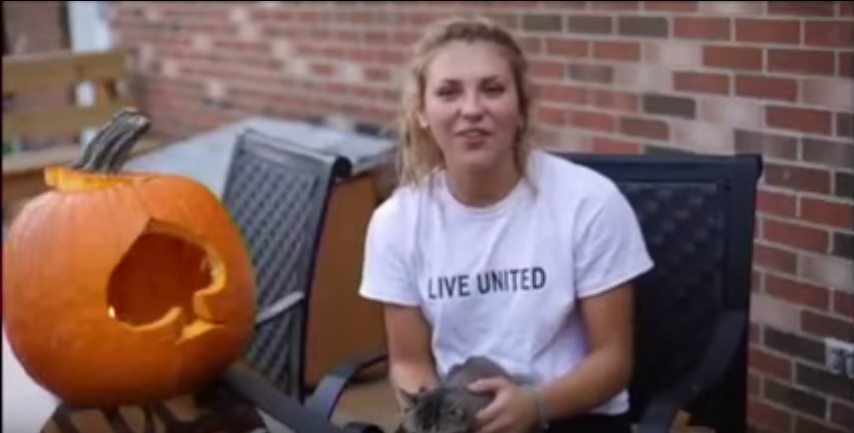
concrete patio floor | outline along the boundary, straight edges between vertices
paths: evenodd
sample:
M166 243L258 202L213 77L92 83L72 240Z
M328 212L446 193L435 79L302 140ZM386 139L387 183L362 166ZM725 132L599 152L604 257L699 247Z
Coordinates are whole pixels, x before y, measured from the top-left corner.
M358 384L353 386L344 393L333 416L333 422L339 426L351 421L365 422L375 424L381 428L387 433L393 433L397 427L398 421L398 411L391 389L386 379L377 379L372 381Z

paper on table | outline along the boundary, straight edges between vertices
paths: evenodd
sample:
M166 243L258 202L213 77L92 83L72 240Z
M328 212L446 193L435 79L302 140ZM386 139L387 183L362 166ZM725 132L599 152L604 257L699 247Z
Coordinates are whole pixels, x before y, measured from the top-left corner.
M4 326L2 334L2 366L3 374L2 379L3 413L2 432L28 433L40 433L58 405L59 400L34 382L25 371L12 350L7 338Z

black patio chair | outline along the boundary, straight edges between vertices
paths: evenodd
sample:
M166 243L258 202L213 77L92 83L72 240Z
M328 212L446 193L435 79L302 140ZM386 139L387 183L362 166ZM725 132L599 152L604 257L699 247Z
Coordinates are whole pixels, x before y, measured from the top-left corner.
M232 411L235 400L232 393L237 391L256 407L267 406L274 418L277 411L289 406L288 419L279 421L286 425L312 423L311 432L321 428L299 413L306 411L299 405L306 399L305 366L308 311L316 259L330 195L337 179L349 177L352 169L350 161L342 157L309 149L282 137L273 137L256 130L248 129L239 136L233 154L222 199L243 234L251 254L256 275L259 313L256 320L256 333L243 361L252 370L234 368L225 377L228 386L213 386L210 393L198 396L198 406L204 407L210 415L204 419L181 423L162 410L157 413L168 422L169 431L204 432L221 420L222 414ZM251 396L275 398L275 401L258 401Z
M741 433L746 432L747 358L755 204L758 180L762 172L762 158L754 155L722 156L700 155L668 156L635 155L625 156L559 153L563 157L596 170L614 180L636 210L655 268L637 279L635 375L630 386L631 413L640 433L668 433L679 411L690 413L692 425L706 426L720 432ZM306 405L326 417L330 416L347 385L358 371L385 359L383 350L343 365L322 381Z

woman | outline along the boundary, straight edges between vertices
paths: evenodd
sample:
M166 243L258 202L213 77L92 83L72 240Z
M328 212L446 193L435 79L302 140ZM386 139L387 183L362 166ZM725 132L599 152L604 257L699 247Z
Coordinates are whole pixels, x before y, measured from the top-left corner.
M481 433L519 433L550 424L550 431L629 432L627 386L632 369L632 279L652 267L634 212L612 182L590 170L528 146L531 98L525 57L512 35L485 19L454 19L433 25L416 45L404 95L400 128L403 136L400 187L375 211L368 229L361 296L384 304L391 381L396 388L410 393L434 385L450 366L474 355L487 355L515 374L534 379L534 392L498 379L476 383L472 390L496 393L492 404L477 415Z

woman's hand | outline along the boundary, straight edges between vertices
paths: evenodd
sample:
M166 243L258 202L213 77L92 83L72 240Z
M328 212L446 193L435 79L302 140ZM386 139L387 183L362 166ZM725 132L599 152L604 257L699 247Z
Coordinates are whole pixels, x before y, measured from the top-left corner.
M476 381L469 386L470 391L479 393L484 392L494 394L494 400L477 414L478 433L528 433L537 425L539 415L536 401L532 393L504 378L496 377Z

